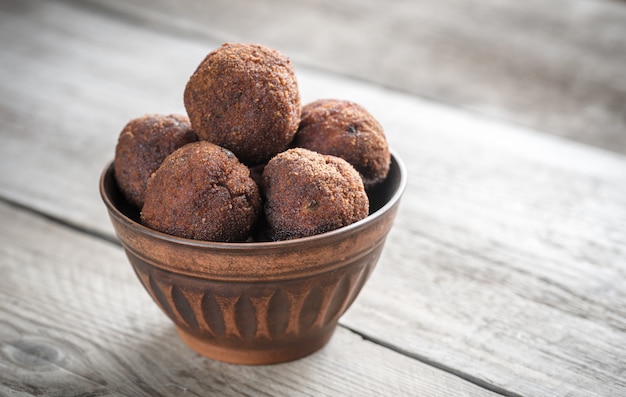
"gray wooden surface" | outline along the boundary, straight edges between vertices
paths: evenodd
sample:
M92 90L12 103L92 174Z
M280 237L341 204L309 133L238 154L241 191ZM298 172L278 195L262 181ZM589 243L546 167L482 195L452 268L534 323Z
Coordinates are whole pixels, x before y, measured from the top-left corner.
M244 367L222 364L195 355L178 340L173 327L140 286L116 241L96 187L101 170L111 158L119 131L130 118L153 112L182 112L182 90L187 79L204 55L225 40L241 38L260 22L243 16L266 11L255 3L231 16L231 21L248 21L247 26L212 21L209 32L198 26L202 10L185 19L165 2L139 12L138 1L123 2L14 0L0 2L0 350L0 395L395 395L626 396L626 157L617 150L602 150L604 138L587 144L554 136L553 131L525 127L512 118L478 112L453 101L436 102L403 90L392 90L383 73L363 79L357 72L337 68L321 55L319 66L310 60L342 41L292 48L304 102L324 97L346 98L364 104L383 124L391 145L406 164L410 179L397 219L377 268L327 347L306 359L276 366ZM608 32L619 32L620 2L576 2L582 15L607 15L613 30L602 24L590 38L620 45ZM276 41L281 27L258 28L257 39L277 43L290 57L289 46ZM610 100L623 81L613 60L601 67L614 68L615 84L594 94ZM337 4L316 11L331 20L351 16L355 7L336 13ZM579 47L575 39L561 39L591 59L602 60L596 47ZM524 20L533 28L544 23L541 4L534 4L536 17ZM607 131L579 118L594 139ZM597 80L593 68L580 70L580 82ZM227 6L215 3L216 15L228 16ZM527 75L520 82L539 84ZM493 5L492 12L513 7ZM503 98L511 95L494 87Z
M438 1L416 0L367 1L355 0L307 0L295 2L287 0L224 0L205 2L158 0L131 0L86 0L96 8L125 15L150 26L166 27L171 33L214 39L264 43L282 50L301 63L385 86L466 109L495 118L620 152L626 152L626 4L618 0L535 0L519 2L496 0L452 0Z

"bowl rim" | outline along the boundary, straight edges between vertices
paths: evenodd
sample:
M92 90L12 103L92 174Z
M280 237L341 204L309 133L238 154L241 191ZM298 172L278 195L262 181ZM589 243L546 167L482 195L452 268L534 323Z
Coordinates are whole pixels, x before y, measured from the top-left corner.
M310 236L288 240L253 242L217 242L191 239L172 235L152 229L130 218L117 208L110 199L104 187L104 182L109 171L114 165L114 159L108 162L101 174L99 184L100 195L111 215L124 221L129 227L142 234L177 244L197 248L245 251L251 250L255 251L269 249L287 249L291 247L295 248L304 243L314 244L319 241L345 234L358 230L382 216L398 203L406 188L408 179L406 168L403 162L394 151L390 150L392 166L395 163L399 170L399 181L397 189L385 204L377 210L366 217L352 224L330 231Z

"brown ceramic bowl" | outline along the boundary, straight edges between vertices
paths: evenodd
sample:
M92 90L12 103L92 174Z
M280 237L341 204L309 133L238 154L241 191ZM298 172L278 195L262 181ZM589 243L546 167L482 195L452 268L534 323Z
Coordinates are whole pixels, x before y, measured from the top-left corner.
M393 155L389 176L383 183L368 193L370 200L370 215L365 219L337 230L309 237L285 241L269 242L223 243L198 241L176 237L155 231L140 224L138 211L126 202L115 183L112 163L105 168L100 181L100 192L117 235L139 279L157 304L175 324L182 340L195 351L210 358L237 364L266 364L290 361L307 355L321 348L330 339L340 317L354 301L376 264L397 211L400 199L406 184L406 172L397 156Z

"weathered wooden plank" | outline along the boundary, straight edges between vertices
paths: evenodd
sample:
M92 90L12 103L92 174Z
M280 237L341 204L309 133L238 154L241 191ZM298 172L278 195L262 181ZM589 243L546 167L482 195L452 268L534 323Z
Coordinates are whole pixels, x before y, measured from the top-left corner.
M53 396L95 395L169 396L174 395L256 395L331 396L344 395L377 396L381 395L490 396L494 394L457 377L362 339L358 335L340 327L329 344L319 352L296 362L271 366L246 367L224 364L200 357L189 349L178 339L173 325L157 308L136 278L120 247L66 228L43 218L0 204L0 297L0 394L9 395L16 393Z
M186 80L208 48L96 15L51 2L9 1L0 3L0 37L5 38L0 56L0 108L1 128L0 188L4 196L18 202L24 200L54 216L66 217L82 225L110 230L104 209L94 211L91 202L98 201L97 181L104 164L112 158L118 133L128 120L146 113L178 113L183 111L182 94ZM60 198L64 203L62 211L57 205Z
M626 7L623 2L607 0L574 0L509 2L500 0L390 1L263 1L227 0L207 2L186 1L106 0L91 0L90 3L182 32L222 40L262 42L283 50L298 62L362 79L552 133L626 154L626 67Z
M614 281L624 278L626 215L626 161L623 156L571 143L387 90L298 67L304 100L333 96L362 102L385 125L391 144L408 164L409 184L399 217L378 269L342 323L363 334L476 381L524 395L618 395L624 391L625 287ZM111 233L96 187L99 171L111 157L118 129L131 117L146 112L182 108L179 92L188 75L211 45L175 38L163 32L61 4L19 2L35 9L0 14L0 32L16 38L0 55L0 89L12 95L0 97L3 123L0 157L0 195L86 228Z
M345 325L443 365L451 367L524 395L623 395L626 335L626 289L620 281L626 274L626 207L626 162L623 158L496 124L477 123L473 118L440 113L439 122L423 125L406 123L401 115L412 111L399 103L383 115L383 124L394 131L415 131L415 139L402 139L398 149L408 163L410 181L400 214L378 268L354 308L342 320ZM420 117L429 113L422 107Z

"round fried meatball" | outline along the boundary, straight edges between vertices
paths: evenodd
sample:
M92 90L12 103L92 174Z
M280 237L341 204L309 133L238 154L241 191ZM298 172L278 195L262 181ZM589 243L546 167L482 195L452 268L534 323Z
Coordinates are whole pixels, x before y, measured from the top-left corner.
M139 208L143 206L146 184L150 176L160 165L164 159L176 149L186 144L199 140L196 134L192 129L187 116L177 115L164 115L154 114L136 118L127 123L121 132L116 146L114 164L114 174L119 187L128 201Z
M202 140L207 140L230 150L243 162L248 165L253 165L267 161L276 154L286 149L293 139L299 125L301 106L298 88L294 70L289 59L277 51L260 45L250 44L231 44L227 43L207 55L190 78L184 92L184 104L194 129Z
M350 101L330 99L322 99L303 106L300 126L294 142L295 146L343 158L355 167L361 175L364 185L368 189L383 181L389 172L390 162L390 154L385 135L381 126L375 118L361 106Z
M326 155L300 148L294 148L278 154L266 165L263 174L266 195L265 212L270 228L270 237L275 240L285 240L309 236L333 230L348 225L366 217L369 211L369 202L361 179L357 171L346 161L338 157Z
M144 206L141 212L141 222L153 229L176 236L199 240L226 242L239 242L247 239L254 224L262 210L260 194L256 184L251 178L247 167L238 161L232 152L206 141L200 141L183 146L167 157L159 168L148 181Z

